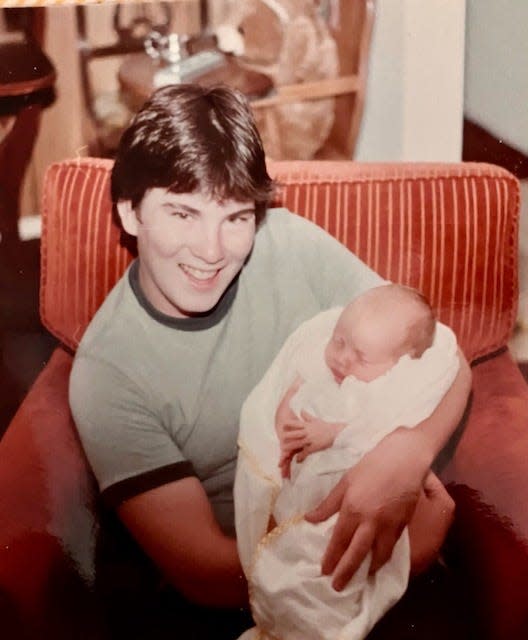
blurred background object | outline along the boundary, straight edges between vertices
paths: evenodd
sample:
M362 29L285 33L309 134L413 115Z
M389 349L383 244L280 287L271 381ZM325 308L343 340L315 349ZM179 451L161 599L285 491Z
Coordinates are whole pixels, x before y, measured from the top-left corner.
M101 74L101 62L111 62L127 54L144 50L145 41L153 31L162 35L168 33L171 26L172 14L171 5L166 2L160 3L155 2L140 4L132 7L125 5L115 4L108 18L111 23L111 37L105 42L97 41L97 30L89 28L90 8L81 4L75 7L75 18L81 87L84 107L94 129L94 137L89 146L90 155L101 156L112 156L115 152L121 134L132 114L121 98L119 91L99 85L96 77Z
M238 56L243 67L266 73L272 78L275 88L272 96L254 102L253 107L267 154L274 159L352 158L355 146L363 107L367 75L367 63L374 16L374 0L343 1L289 0L251 0L244 3L231 3L223 21L215 28L219 47Z
M38 241L30 243L22 242L18 232L22 183L31 160L40 125L42 111L52 104L54 99L55 68L42 49L46 15L44 9L13 9L4 12L0 32L0 385L0 435L5 421L13 414L35 376L43 365L54 341L41 326L38 313L38 292L39 252Z

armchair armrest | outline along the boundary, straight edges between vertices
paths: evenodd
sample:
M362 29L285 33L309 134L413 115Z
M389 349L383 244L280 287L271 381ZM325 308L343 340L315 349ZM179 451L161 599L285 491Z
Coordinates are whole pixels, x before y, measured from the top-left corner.
M519 639L528 637L528 505L528 387L508 350L473 366L473 402L468 422L455 454L442 476L457 506L455 523L452 531L456 556L475 601L486 636L497 640L505 638Z
M25 399L0 443L0 607L5 606L0 624L1 635L6 637L43 638L89 637L100 637L97 609L91 587L94 576L94 549L97 524L95 513L95 488L72 423L68 403L68 380L72 359L63 349L57 349Z

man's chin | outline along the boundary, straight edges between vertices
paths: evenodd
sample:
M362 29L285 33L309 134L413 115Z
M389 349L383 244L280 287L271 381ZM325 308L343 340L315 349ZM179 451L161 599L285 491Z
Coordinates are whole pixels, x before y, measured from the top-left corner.
M178 307L179 312L185 317L203 317L207 316L213 312L222 296L215 296L206 300L199 300L194 303L190 303L184 307Z

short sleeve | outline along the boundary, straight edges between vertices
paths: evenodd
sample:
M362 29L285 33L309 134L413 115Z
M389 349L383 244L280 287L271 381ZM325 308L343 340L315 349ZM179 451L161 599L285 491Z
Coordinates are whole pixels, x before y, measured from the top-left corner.
M306 272L319 300L322 300L324 308L345 305L358 295L373 287L381 285L385 282L380 276L362 261L344 245L319 226L293 214L295 221L297 240Z
M76 357L70 379L69 398L73 417L84 449L106 503L113 508L127 499L163 484L189 476L196 475L191 463L187 461L159 416L151 409L145 392L116 368L100 360L84 356Z

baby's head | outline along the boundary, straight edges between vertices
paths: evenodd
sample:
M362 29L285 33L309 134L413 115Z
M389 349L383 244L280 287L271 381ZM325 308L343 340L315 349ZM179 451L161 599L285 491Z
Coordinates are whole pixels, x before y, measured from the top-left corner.
M325 361L339 385L346 377L351 376L368 383L384 374L397 363L401 356L407 354L417 359L433 343L435 328L435 319L432 309L423 295L411 288L395 284L389 284L373 288L353 300L341 313L325 350Z

